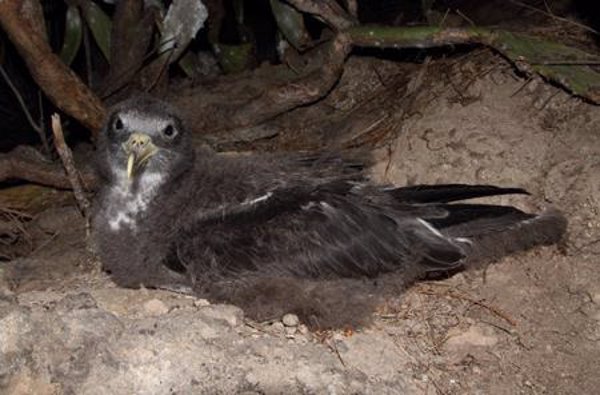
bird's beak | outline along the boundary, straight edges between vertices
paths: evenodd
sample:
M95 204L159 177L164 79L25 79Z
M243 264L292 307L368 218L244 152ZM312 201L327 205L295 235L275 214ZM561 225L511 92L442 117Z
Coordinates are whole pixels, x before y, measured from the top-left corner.
M123 145L123 148L128 155L127 166L127 177L131 180L134 175L148 160L151 157L158 151L158 148L154 145L150 136L140 133L133 133Z

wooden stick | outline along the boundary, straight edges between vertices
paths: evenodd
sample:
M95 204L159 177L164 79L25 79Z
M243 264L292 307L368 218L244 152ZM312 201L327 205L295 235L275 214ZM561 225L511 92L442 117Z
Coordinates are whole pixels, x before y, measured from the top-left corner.
M52 124L52 129L54 137L54 144L60 156L68 178L72 186L74 195L81 211L87 222L89 223L90 207L91 206L89 201L86 197L83 190L80 177L75 167L71 151L65 141L61 123L60 116L56 113L54 113L51 118Z

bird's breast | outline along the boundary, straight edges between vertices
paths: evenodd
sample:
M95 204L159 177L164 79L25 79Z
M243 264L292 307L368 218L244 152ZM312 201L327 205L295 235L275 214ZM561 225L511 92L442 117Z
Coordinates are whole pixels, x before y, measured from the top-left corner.
M114 182L110 185L107 192L104 217L105 217L110 230L116 232L126 228L135 232L138 227L138 223L144 216L148 215L151 206L157 195L159 189L163 182L163 178L161 174L157 173L142 173L139 178L132 183L124 174L117 174Z

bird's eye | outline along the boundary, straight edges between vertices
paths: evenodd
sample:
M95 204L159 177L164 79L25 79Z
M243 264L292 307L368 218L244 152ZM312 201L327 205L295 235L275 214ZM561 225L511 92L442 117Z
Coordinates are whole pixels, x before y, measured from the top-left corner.
M170 138L174 137L176 133L175 128L171 125L167 125L163 130L163 134L168 137Z
M116 118L113 125L115 130L119 131L123 130L124 126L124 125L122 121L119 117L116 117Z

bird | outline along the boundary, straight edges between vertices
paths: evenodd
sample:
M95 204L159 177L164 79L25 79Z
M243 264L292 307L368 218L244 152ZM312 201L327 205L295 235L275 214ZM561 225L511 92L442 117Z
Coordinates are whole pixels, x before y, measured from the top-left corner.
M92 224L94 245L104 270L118 286L132 288L158 288L194 294L214 302L234 304L242 308L248 317L262 322L292 312L312 328L321 329L368 325L384 295L395 295L420 280L492 263L511 253L560 242L566 232L567 220L559 210L551 207L536 215L511 206L468 202L472 198L527 193L524 189L489 185L451 184L397 186L376 184L368 177L368 156L360 152L338 152L326 151L285 153L223 154L205 146L194 146L189 129L174 107L159 99L144 95L133 97L111 108L96 148L96 165L102 184L94 200Z

